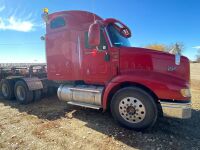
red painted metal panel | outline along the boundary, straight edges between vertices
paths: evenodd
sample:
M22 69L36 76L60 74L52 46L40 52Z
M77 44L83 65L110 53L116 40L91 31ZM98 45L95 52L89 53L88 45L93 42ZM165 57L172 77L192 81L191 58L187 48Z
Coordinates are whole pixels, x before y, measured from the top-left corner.
M181 64L176 66L175 61L175 56L171 54L148 49L132 47L133 48L121 48L120 51L120 72L121 74L125 73L138 71L145 70L153 72L156 72L179 78L187 82L189 82L190 78L189 74L190 70L189 65L189 60L185 57L181 57ZM171 67L175 69L176 70L170 70Z
M189 75L190 70L189 61L186 57L182 57L180 66L175 65L175 56L167 53L159 52L147 49L142 48L138 48L132 47L134 48L120 48L120 62L119 75L111 80L109 84L106 87L105 92L103 98L103 108L106 109L107 105L108 95L111 89L124 82L137 83L147 87L155 93L159 99L168 99L183 100L187 100L191 98L186 98L181 95L180 90L183 88L189 88L190 80L190 73ZM169 71L168 68L172 66L176 68L174 71Z
M111 90L116 87L122 83L127 82L132 83L136 83L144 86L148 88L153 92L154 92L156 96L160 99L165 99L184 100L188 100L191 98L187 97L187 98L182 96L180 92L181 89L184 88L189 88L189 83L179 78L160 73L153 72L147 71L136 71L134 72L121 75L120 75L116 77L106 86L102 102L104 110L107 106L108 96Z

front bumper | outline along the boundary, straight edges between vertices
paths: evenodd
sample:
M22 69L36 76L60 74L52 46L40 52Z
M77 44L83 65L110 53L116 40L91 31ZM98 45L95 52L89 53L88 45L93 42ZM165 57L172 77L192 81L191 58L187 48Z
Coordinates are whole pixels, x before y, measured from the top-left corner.
M191 104L190 102L186 103L182 103L166 102L160 102L161 104L162 109L163 113L163 116L167 117L178 118L184 119L191 118Z

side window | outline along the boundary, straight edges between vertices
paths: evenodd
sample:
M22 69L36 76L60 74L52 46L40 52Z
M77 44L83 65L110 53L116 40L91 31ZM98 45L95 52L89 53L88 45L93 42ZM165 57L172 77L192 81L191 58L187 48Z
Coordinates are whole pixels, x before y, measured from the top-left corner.
M100 36L100 45L98 47L99 50L107 50L108 48L106 40L102 30L101 29ZM93 48L89 45L88 40L88 32L89 31L85 32L85 48L87 49L91 49Z
M54 19L53 19L50 24L51 29L54 29L59 28L65 26L66 23L63 17L58 17Z

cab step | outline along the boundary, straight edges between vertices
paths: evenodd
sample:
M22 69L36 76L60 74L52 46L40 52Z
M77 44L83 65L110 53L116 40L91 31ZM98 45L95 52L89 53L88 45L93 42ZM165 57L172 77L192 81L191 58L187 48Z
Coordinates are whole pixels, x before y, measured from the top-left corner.
M73 105L89 108L96 109L98 110L102 108L101 107L96 105L89 104L80 102L76 102L71 101L67 102L68 104Z

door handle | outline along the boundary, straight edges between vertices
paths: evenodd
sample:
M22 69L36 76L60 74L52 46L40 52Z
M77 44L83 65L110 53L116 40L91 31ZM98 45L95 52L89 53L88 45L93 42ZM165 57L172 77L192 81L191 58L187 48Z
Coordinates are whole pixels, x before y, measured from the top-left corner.
M110 61L110 54L106 53L105 54L104 59L106 62Z

